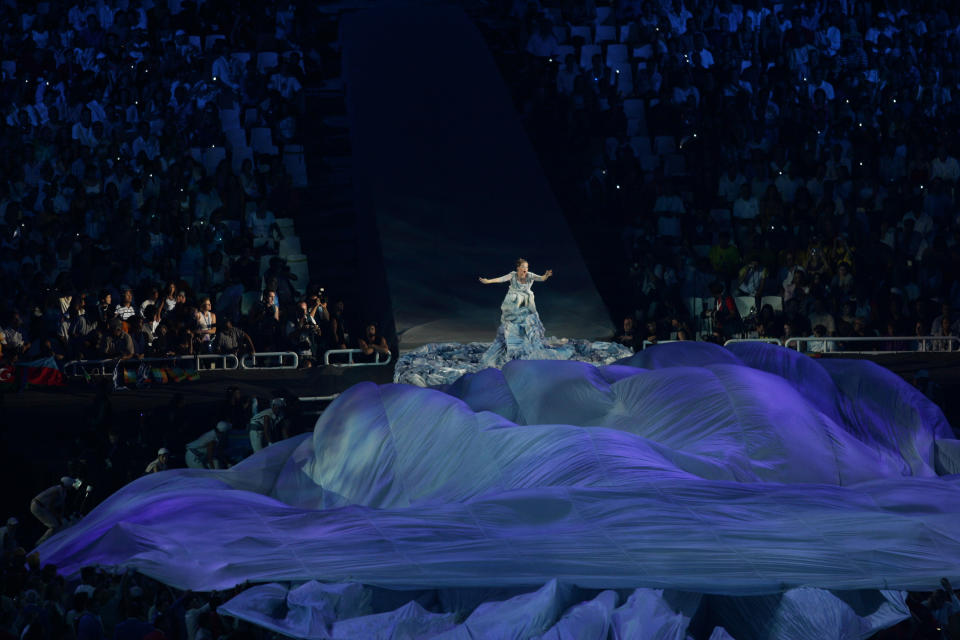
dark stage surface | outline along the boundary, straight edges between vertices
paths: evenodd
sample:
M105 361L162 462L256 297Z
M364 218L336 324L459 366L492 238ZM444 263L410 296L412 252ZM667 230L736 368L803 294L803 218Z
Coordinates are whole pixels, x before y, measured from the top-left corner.
M527 258L534 273L554 269L555 278L534 288L547 335L571 338L596 338L613 334L611 322L514 108L508 92L482 37L462 10L452 7L406 7L357 13L343 18L341 37L350 116L358 207L368 235L379 234L394 320L402 351L430 342L492 341L496 332L505 285L480 285L478 276L495 277L510 272L517 257Z

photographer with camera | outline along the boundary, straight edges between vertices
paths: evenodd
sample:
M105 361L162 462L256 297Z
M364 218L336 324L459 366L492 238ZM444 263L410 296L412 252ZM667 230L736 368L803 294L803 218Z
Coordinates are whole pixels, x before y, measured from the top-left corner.
M322 326L329 323L331 317L329 312L324 288L320 287L318 292L308 294L306 298L307 310L309 316L313 319L315 323Z
M312 366L321 345L322 329L310 313L307 302L300 301L295 308L295 314L287 323L285 332L292 349L297 352L303 366Z

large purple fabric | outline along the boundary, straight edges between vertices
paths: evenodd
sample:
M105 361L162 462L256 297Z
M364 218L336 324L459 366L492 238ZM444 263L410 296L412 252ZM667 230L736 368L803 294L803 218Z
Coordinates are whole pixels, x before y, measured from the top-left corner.
M942 576L960 577L960 536L954 527L960 508L958 478L938 475L938 440L955 452L953 435L941 412L917 391L886 370L864 361L815 361L787 349L766 345L739 345L728 351L712 345L680 343L656 347L607 368L576 362L517 361L461 379L444 392L402 385L359 384L344 394L319 419L313 434L274 445L227 471L170 471L143 478L122 489L74 526L39 547L41 558L71 575L85 565L132 566L177 588L220 589L244 582L299 581L354 582L396 589L491 587L535 589L555 579L587 589L668 589L733 596L778 594L787 589L932 589Z

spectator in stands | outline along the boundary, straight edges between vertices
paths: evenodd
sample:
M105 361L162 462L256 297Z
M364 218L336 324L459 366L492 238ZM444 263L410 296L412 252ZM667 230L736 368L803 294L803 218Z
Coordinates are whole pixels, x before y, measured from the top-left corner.
M384 337L378 334L376 323L368 322L363 326L365 327L363 337L358 339L358 347L361 351L361 361L372 362L379 360L383 360L391 354L388 346Z
M127 360L133 357L136 353L133 340L129 334L125 332L122 321L118 318L114 318L110 323L110 333L104 344L103 352L103 356L110 359Z
M768 273L766 268L761 266L758 259L754 257L740 270L737 280L737 291L738 295L759 298L762 294Z
M543 18L538 21L536 30L531 35L527 43L526 48L527 53L538 58L549 58L557 53L559 48L559 44L552 30L552 26L549 20Z
M210 297L205 297L201 299L199 308L197 310L195 318L197 336L202 344L202 349L206 351L212 351L217 331L217 319L216 314L212 312L212 303Z
M710 249L709 256L710 264L714 271L726 279L732 278L737 272L739 268L741 259L739 250L731 242L731 237L728 231L721 231L719 234L719 242Z
M808 318L810 325L814 327L823 326L827 335L836 335L836 323L834 317L826 308L825 302L822 298L818 298L814 301L813 311L809 314Z
M836 342L824 339L822 340L813 340L808 342L807 347L808 351L814 353L822 353L831 352L836 350ZM816 324L813 329L813 334L810 338L826 338L828 330L823 324Z
M138 312L134 305L133 296L133 292L131 288L124 285L121 289L121 300L114 308L112 315L124 322L128 322Z
M272 242L274 238L277 240L283 239L283 235L272 212L268 210L265 203L261 202L256 208L255 212L248 215L246 220L248 228L251 234L254 248L268 247L273 250Z
M217 352L223 354L229 354L238 355L242 353L248 353L252 354L256 353L254 343L248 334L241 329L235 326L230 318L226 317L222 322L222 327L218 332L214 345Z
M155 287L150 287L146 296L139 306L139 313L145 320L152 321L154 316L147 314L148 307L153 306L155 309L160 307L160 298L158 289ZM152 330L155 327L151 327Z
M252 329L252 335L254 343L260 351L276 351L280 327L280 315L276 292L270 289L265 289L261 299L250 313L250 322Z
M717 192L717 196L723 205L732 206L741 193L742 188L746 183L746 178L738 170L736 165L730 164L725 173L720 176Z
M713 297L713 303L710 308L704 310L705 316L712 318L715 331L725 338L733 337L735 333L741 326L740 317L735 303L732 297L725 292L723 284L719 282L715 282L710 285L710 292Z
M100 292L96 309L96 321L105 327L114 317L115 306L111 304L112 302L112 297L110 291L105 289Z
M759 216L759 204L757 198L753 196L749 185L745 184L741 186L739 197L733 202L733 217L737 225L738 231L745 231L748 224ZM741 239L740 235L737 239Z
M171 281L166 284L163 301L162 315L165 317L174 311L178 303L177 287L176 283Z
M949 327L949 334L940 334L943 335L956 335L960 334L960 319L952 311L950 303L943 303L941 306L941 313L933 319L930 330L930 335L936 335L937 330L943 331L943 322L945 318Z
M4 321L3 327L0 331L3 334L4 350L10 357L15 357L29 351L31 344L29 337L24 328L22 319L19 312L15 309L8 312Z
M297 352L300 357L301 363L305 366L312 366L313 360L318 356L318 352L322 343L322 333L321 328L313 317L309 314L306 302L302 301L295 306L295 314L288 320L285 330L285 334L292 350Z
M135 357L143 357L151 350L154 339L153 333L147 327L144 322L139 316L134 315L128 323L128 333L133 343Z
M311 293L306 296L307 312L314 322L322 327L329 325L330 319L330 314L328 307L327 299L323 288L319 288L316 293Z
M933 180L937 178L950 183L956 183L960 175L960 163L952 156L948 154L946 145L942 143L938 145L936 157L932 160L930 170L930 179Z
M341 300L337 300L333 305L333 311L330 315L330 329L328 333L328 349L347 349L347 339L344 315L345 303Z
M637 351L638 345L637 337L635 333L634 326L634 317L628 316L623 319L622 328L614 337L614 341L619 343L629 348L634 351Z
M574 54L568 53L564 58L561 69L557 72L557 92L562 95L567 96L572 96L575 88L576 80L580 74L579 69L576 64Z
M928 334L926 324L923 320L919 320L915 323L913 335L917 337L928 337ZM928 340L918 340L916 343L916 351L929 352L934 350L933 344L932 340L926 339Z
M934 328L930 335L944 338L957 337L957 333L954 329L949 316L940 316L940 326ZM958 350L958 346L953 341L946 339L932 341L932 347L934 351L953 351Z

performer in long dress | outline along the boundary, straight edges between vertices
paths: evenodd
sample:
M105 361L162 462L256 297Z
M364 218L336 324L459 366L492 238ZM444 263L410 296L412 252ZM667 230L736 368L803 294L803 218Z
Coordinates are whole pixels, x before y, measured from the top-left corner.
M532 290L532 283L546 281L554 274L549 268L542 276L529 271L529 266L526 260L521 258L516 261L515 270L501 277L489 278L480 277L480 283L489 284L509 282L509 287L501 306L501 322L494 342L483 356L481 362L484 366L495 367L513 359L555 359L560 355L553 353L544 343L544 329L536 309L535 300Z

